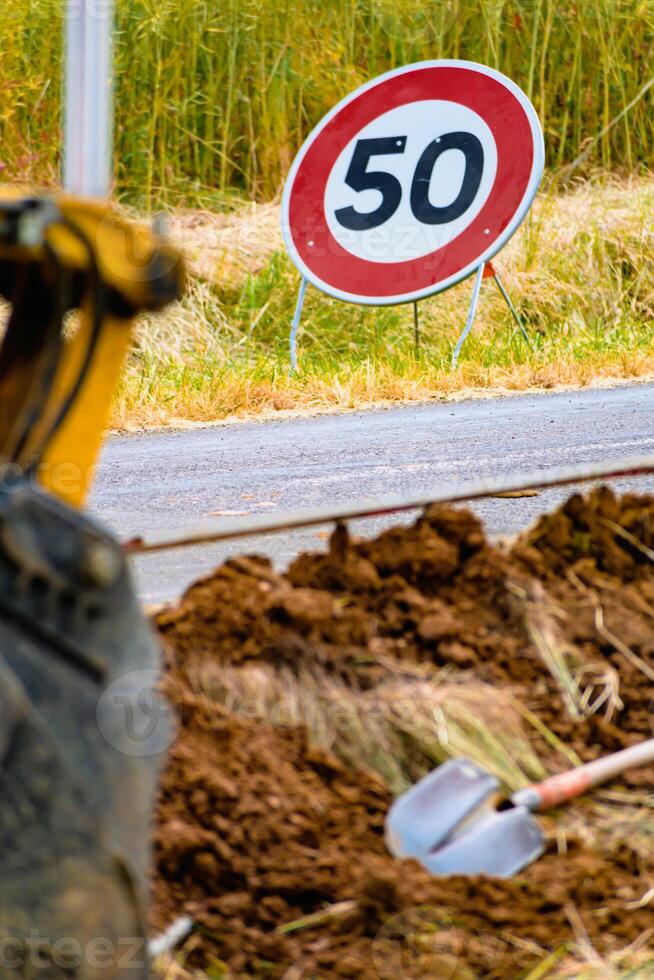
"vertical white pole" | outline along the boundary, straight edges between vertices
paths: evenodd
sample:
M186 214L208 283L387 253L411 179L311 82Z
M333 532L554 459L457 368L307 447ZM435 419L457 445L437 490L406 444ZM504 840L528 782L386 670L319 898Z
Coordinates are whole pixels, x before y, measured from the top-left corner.
M63 184L67 191L81 196L106 197L110 193L112 161L112 48L111 40L114 0L66 0L66 25Z

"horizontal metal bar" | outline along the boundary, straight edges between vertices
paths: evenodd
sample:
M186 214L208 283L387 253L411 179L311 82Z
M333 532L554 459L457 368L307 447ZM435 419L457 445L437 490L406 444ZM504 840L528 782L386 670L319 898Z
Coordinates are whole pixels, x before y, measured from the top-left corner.
M234 521L228 525L216 525L185 528L153 535L146 540L138 539L129 542L124 546L130 554L148 554L177 548L201 545L361 518L369 518L420 509L435 503L454 503L484 498L503 493L566 485L582 481L630 476L639 476L654 473L654 456L635 456L615 460L530 471L522 476L509 475L489 479L451 484L415 496L401 497L395 495L377 499L364 499L346 504L303 511L286 512L276 516L256 516Z

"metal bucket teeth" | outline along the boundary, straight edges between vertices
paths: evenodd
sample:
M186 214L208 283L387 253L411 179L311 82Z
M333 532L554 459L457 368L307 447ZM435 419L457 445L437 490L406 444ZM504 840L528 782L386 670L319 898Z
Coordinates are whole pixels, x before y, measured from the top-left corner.
M509 879L543 854L545 845L543 835L538 823L526 808L518 806L501 812L492 812L471 825L470 829L435 851L431 854L420 858L422 864L431 872L438 875L471 875L482 874Z
M444 842L462 822L468 819L486 803L499 789L498 780L469 759L448 760L426 776L395 801L388 813L385 828L387 847L397 857L414 857L421 860Z

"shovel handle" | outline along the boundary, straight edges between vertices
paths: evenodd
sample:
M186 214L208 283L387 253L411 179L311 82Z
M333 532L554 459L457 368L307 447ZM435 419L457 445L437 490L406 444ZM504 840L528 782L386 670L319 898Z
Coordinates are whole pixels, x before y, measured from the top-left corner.
M513 795L511 799L514 804L526 806L531 811L546 810L579 796L591 788L604 783L630 769L654 763L654 738L552 777L533 785Z

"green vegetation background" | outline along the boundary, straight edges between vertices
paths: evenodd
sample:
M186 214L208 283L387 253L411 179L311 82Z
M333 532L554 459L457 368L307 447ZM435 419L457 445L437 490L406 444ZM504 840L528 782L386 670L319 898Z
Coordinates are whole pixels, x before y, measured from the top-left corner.
M429 58L466 58L497 67L513 78L532 98L544 126L549 166L568 165L588 148L586 167L630 171L650 168L654 159L654 89L621 116L654 74L654 0L326 0L118 0L117 34L116 153L119 193L133 204L146 207L177 203L218 205L233 195L268 200L278 192L300 141L335 101L360 83L394 66ZM62 0L4 0L0 6L0 177L41 182L55 179L59 140ZM95 0L100 17L106 0Z

